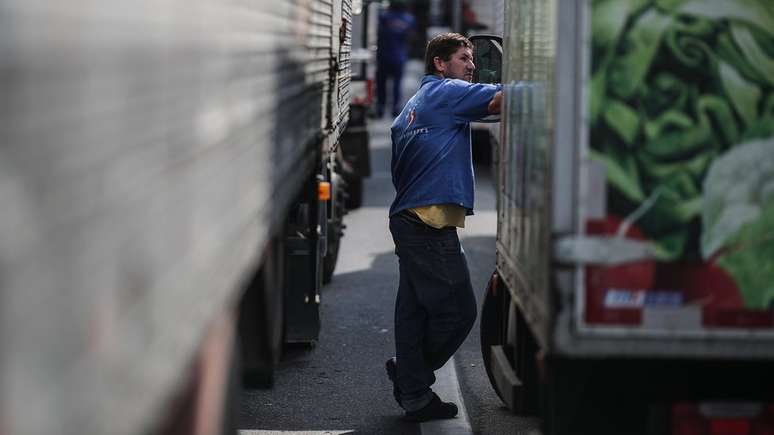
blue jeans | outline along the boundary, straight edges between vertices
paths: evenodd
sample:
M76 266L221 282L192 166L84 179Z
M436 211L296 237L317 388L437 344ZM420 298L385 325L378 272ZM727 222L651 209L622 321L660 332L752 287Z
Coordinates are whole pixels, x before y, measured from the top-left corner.
M405 410L412 411L424 407L432 398L430 387L435 381L434 371L440 368L449 360L466 338L476 319L477 305L470 280L467 264L455 228L434 229L402 211L390 218L390 227L399 260L400 279L395 308L395 331L397 366L397 385L401 393L401 401Z

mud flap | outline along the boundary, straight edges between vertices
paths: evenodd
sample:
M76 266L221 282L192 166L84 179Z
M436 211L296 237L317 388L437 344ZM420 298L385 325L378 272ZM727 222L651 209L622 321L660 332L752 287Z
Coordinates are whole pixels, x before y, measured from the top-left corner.
M304 343L313 344L318 340L320 328L319 306L320 302L319 290L321 286L322 272L320 268L318 240L313 238L295 237L287 237L286 242L286 284L285 315L286 323L285 338L287 343Z

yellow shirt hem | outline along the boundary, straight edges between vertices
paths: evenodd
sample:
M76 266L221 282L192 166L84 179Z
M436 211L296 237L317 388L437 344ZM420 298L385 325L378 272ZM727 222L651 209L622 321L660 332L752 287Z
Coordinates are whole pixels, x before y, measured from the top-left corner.
M455 227L464 228L467 211L465 208L455 204L440 204L417 207L410 209L424 223L432 227L439 229L446 227Z

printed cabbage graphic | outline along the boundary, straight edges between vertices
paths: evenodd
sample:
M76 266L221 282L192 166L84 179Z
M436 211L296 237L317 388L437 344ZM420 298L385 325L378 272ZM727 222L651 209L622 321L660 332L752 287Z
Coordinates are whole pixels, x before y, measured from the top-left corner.
M587 88L591 96L589 109L590 157L605 165L609 190L608 213L618 216L628 216L643 210L636 223L653 243L659 260L666 261L698 259L705 250L715 251L740 230L731 223L751 223L764 214L763 203L754 201L737 204L728 216L714 209L710 232L703 227L703 200L712 196L705 193L703 183L714 160L740 146L774 136L774 0L592 0L591 78ZM743 189L729 182L728 189Z
M713 162L708 171L703 185L701 253L706 261L716 257L716 262L734 278L748 308L770 308L774 299L774 137L765 140L753 141L734 147Z

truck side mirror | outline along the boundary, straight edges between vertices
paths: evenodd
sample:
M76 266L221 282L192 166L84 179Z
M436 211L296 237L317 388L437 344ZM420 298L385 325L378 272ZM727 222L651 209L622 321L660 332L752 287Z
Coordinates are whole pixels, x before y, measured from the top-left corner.
M502 37L491 35L474 35L469 38L474 48L474 63L476 66L473 79L473 83L501 83L502 73L502 62L503 52Z
M501 83L502 73L502 60L503 50L501 37L492 35L474 35L469 38L474 48L474 57L473 61L476 66L473 78L473 83L478 83L497 84ZM492 123L500 122L500 114L490 115L477 122Z

